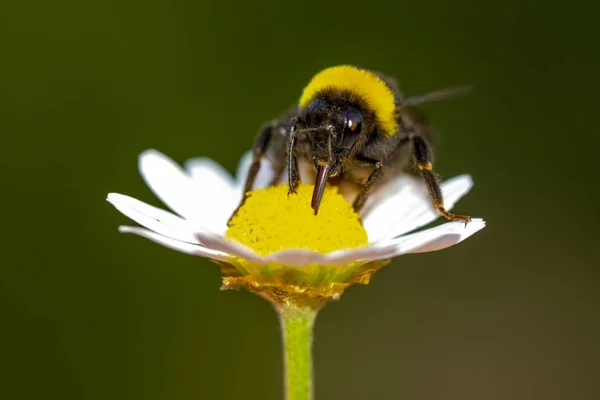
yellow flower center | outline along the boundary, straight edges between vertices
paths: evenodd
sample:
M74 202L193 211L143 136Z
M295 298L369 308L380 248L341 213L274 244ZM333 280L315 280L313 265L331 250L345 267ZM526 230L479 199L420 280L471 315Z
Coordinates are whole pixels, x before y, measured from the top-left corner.
M280 185L254 191L250 193L245 202L232 219L226 236L251 248L262 255L288 249L308 249L325 254L336 250L362 247L368 244L367 234L360 222L359 215L355 213L352 207L338 191L336 187L326 187L317 216L310 205L314 185L300 184L296 194L288 195L288 185Z

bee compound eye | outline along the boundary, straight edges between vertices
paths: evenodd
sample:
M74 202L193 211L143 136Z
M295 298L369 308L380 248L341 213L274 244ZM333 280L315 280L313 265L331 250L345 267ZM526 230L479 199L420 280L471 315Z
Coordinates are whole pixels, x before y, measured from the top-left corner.
M363 120L362 114L356 109L351 109L346 112L345 116L345 120L344 135L343 144L344 148L349 149L353 146L357 139L360 131Z
M318 99L314 101L308 106L307 113L310 114L314 114L318 112L324 106L324 102L322 100Z
M358 127L358 121L356 120L348 120L347 123L347 129L348 129L352 132L354 132Z
M324 119L326 115L325 104L322 100L318 99L310 104L306 111L306 119L309 124L314 127L321 124Z
M347 111L345 117L345 130L351 132L355 132L357 133L360 129L363 120L362 113L355 109L350 109L352 110Z

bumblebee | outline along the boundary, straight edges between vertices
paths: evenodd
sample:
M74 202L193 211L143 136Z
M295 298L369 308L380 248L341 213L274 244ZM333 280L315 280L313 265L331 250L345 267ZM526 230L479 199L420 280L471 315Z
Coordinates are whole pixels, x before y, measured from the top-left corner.
M287 166L289 195L294 194L299 183L299 161L310 164L316 174L311 206L317 215L325 186L328 181L350 182L358 186L352 207L359 213L375 187L413 166L423 178L433 205L443 216L450 220L470 221L470 217L452 214L445 209L440 186L432 165L431 135L423 116L413 106L417 104L445 96L453 91L441 91L414 98L404 98L393 80L375 72L347 65L328 68L316 74L304 89L298 104L280 119L267 124L259 131L252 152L252 163L245 183L244 198L252 189L263 158L268 157L274 167L275 172L272 184L279 182Z

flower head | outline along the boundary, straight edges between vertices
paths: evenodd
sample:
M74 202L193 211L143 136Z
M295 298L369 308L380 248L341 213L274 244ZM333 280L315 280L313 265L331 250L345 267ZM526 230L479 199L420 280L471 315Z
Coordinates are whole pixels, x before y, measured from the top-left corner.
M278 185L262 190L272 179L273 171L265 160L255 184L258 189L252 192L230 222L226 224L239 204L250 161L249 153L241 160L235 179L211 159L199 158L188 161L183 169L166 156L154 150L149 150L141 154L139 161L140 172L151 189L175 214L149 205L125 195L110 193L107 199L121 212L144 227L121 226L121 232L139 235L174 250L211 259L219 264L225 276L222 289L244 287L276 303L289 302L317 307L329 299L338 297L347 286L356 283L366 284L375 271L398 255L439 250L460 242L484 227L484 221L476 218L466 225L462 222L450 222L419 232L406 234L437 219L438 213L431 205L426 191L420 180L404 175L389 184L367 204L364 215L358 216L335 188L328 188L318 215L314 215L310 206L311 185L300 185L297 195L287 195L287 185ZM465 174L444 182L441 186L447 209L472 188L472 179Z

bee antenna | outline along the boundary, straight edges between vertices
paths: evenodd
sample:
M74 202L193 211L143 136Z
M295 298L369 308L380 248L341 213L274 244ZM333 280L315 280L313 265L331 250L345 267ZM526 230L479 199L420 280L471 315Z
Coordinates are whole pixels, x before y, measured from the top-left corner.
M398 107L401 108L407 106L413 106L427 102L432 101L442 100L450 97L454 97L467 94L472 90L472 85L465 85L461 86L442 89L419 96L410 97L406 99L402 100Z

